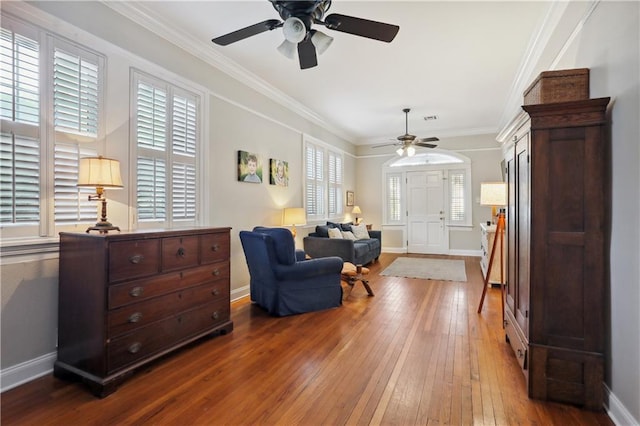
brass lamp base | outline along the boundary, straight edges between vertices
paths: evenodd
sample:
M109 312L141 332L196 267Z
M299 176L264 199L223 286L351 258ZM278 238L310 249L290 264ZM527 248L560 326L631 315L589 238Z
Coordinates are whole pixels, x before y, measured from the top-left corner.
M111 231L116 230L120 233L120 228L116 226L114 226L109 222L99 222L94 225L94 226L87 228L86 233L88 233L91 231L99 231L99 233L104 234L108 233L108 231Z

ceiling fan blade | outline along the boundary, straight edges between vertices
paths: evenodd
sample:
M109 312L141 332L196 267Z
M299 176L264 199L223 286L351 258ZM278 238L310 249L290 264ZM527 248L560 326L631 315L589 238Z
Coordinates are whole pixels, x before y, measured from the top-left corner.
M282 26L282 22L276 19L270 19L232 32L212 39L213 43L223 46L236 42L260 33L275 29L276 28Z
M439 138L435 137L430 137L426 138L421 138L420 137L419 142L434 142L439 141Z
M393 146L402 145L399 143L388 143L384 144L372 145L371 148L377 148L389 146Z
M310 37L306 37L305 39L298 44L298 53L300 65L300 69L306 69L314 67L318 65L316 51L315 47L312 42Z
M417 146L429 148L433 148L437 147L437 144L433 144L424 142L414 142L413 144Z
M365 19L338 14L331 14L325 18L324 22L326 27L330 29L355 35L386 42L391 42L399 31L399 26Z

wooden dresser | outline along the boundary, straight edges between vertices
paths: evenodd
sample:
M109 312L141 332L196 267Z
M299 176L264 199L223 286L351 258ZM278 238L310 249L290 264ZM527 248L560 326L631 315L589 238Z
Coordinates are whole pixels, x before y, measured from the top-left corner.
M610 98L595 99L524 106L519 125L512 134L513 145L506 151L508 194L507 219L507 283L505 303L505 326L506 334L527 380L529 397L574 404L593 410L603 410L604 363L608 257L607 246L609 171L608 163L609 153L606 110Z
M101 234L73 233L60 233L58 344L58 352L53 374L60 378L80 377L89 385L96 396L103 397L115 391L122 379L136 368L205 335L225 334L233 330L230 314L230 228L200 228L192 229Z

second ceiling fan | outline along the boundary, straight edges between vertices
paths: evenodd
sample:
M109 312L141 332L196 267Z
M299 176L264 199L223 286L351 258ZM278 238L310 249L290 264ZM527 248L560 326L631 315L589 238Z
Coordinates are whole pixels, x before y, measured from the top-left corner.
M297 51L301 70L317 66L317 53L323 53L334 39L312 28L312 24L322 25L328 29L386 42L392 42L399 30L399 26L340 14L333 14L323 17L331 4L331 0L269 0L280 16L282 20L274 19L269 19L212 39L213 43L224 46L267 31L282 27L285 38L284 42L278 47L278 51L293 60Z
M388 146L400 146L396 152L401 156L405 153L409 156L413 156L415 153L415 146L430 148L434 148L438 145L432 143L440 140L436 137L418 138L414 135L408 133L408 114L410 111L409 107L402 110L405 114L405 134L397 137L398 142L375 145L371 148L378 148Z

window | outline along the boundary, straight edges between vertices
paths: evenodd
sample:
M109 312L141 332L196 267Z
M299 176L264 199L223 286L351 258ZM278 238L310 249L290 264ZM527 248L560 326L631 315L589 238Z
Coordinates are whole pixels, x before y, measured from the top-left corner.
M139 226L149 222L155 225L171 226L179 222L184 225L197 223L197 186L196 163L198 148L199 96L168 83L135 71L132 88L135 118L134 123L136 170L136 197L137 219Z
M320 142L311 142L309 138L305 138L305 197L307 220L317 220L340 217L344 211L343 168L343 159L342 154L326 149Z
M465 170L449 170L449 224L453 225L457 224L466 225L467 211L467 203L465 191L467 186L466 181L466 175Z
M72 229L80 224L96 219L96 204L87 200L88 189L81 190L76 186L79 157L97 154L101 128L101 111L104 59L101 55L80 46L72 44L7 16L3 16L0 41L0 114L2 129L0 136L0 225L5 237L55 236L58 231ZM53 182L53 188L46 182Z
M386 223L391 224L398 224L403 222L402 209L402 197L401 193L402 189L402 173L388 173L386 176L386 188L387 194L386 201Z

